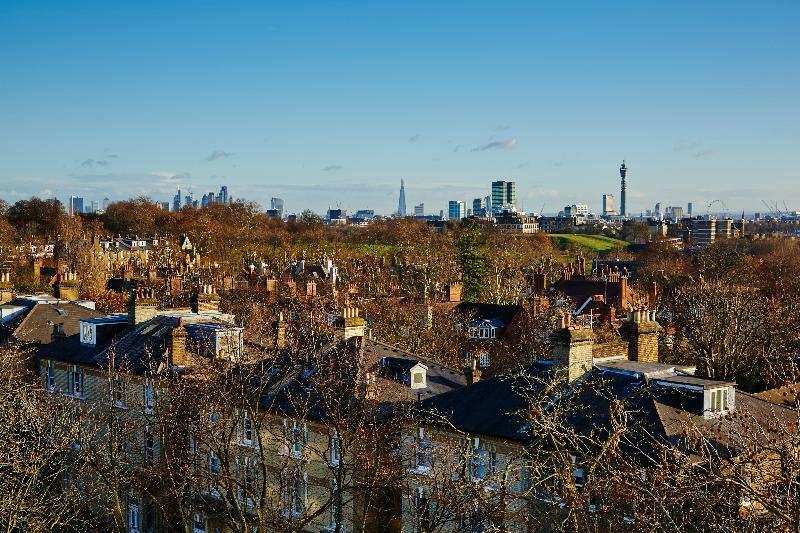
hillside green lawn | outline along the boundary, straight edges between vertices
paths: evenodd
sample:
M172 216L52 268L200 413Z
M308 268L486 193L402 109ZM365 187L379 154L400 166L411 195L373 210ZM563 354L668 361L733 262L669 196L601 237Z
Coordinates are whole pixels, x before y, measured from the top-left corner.
M557 249L565 249L571 244L575 245L600 254L611 252L611 251L624 249L627 245L625 241L601 235L563 234L551 234L550 237L553 244Z

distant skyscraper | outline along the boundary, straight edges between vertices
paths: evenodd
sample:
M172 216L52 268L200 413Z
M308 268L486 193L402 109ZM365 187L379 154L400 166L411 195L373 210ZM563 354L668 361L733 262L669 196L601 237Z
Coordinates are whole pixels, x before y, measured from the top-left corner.
M70 196L69 211L69 215L75 215L84 211L84 207L83 205L84 201L82 197L78 197L73 195L74 196Z
M220 190L219 197L219 201L224 204L226 204L230 203L230 199L228 194L228 190L227 186L222 185Z
M110 199L107 197L105 197L102 202L102 207L103 211L107 210L108 206L110 203Z
M425 208L424 207L424 203L420 203L419 205L415 205L414 208L414 216L416 217L420 217L424 216L424 212Z
M187 206L192 207L193 205L193 197L191 193L189 195L185 195L184 198L184 206Z
M620 209L620 213L623 217L627 215L626 206L626 180L628 169L626 165L624 159L622 163L619 170L621 179L621 190Z
M180 188L178 188L177 193L174 197L173 202L173 211L180 211L181 207L181 193Z
M687 213L689 217L692 217L693 210L693 206L692 202L688 202L687 209Z
M448 206L448 220L459 220L465 218L466 214L466 206L465 202L461 201L449 201Z
M501 180L492 182L491 206L492 212L497 213L501 212L504 209L516 209L516 183L512 181L503 181Z
M398 215L401 217L405 217L407 213L406 208L406 202L404 185L404 181L405 180L401 179L401 185L399 194L398 209Z
M487 198L475 198L472 203L472 211L473 215L478 217L482 217L486 216L487 212L487 208L486 204Z
M170 203L168 202L160 202L159 205L161 208L161 209L165 211L169 211L170 207Z
M270 203L271 209L276 210L280 215L282 217L284 209L284 200L280 198L272 197Z
M610 193L605 193L602 198L602 212L604 216L612 216L616 214L614 207L614 195Z

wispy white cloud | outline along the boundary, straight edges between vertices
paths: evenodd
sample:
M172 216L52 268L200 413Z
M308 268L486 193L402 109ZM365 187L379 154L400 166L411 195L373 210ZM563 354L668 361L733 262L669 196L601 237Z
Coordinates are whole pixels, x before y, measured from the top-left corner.
M512 149L517 143L517 138L510 138L503 140L493 141L483 145L478 146L472 149L473 152L480 152L489 150L508 149Z
M222 158L227 158L233 156L234 154L226 151L222 149L215 149L210 155L205 158L205 161L213 161Z
M95 166L106 167L110 165L110 162L106 159L101 159L97 160L93 159L87 159L81 162L81 166L91 168Z
M673 152L690 152L694 158L700 158L712 155L715 151L714 149L699 142L695 142L679 141L673 145Z

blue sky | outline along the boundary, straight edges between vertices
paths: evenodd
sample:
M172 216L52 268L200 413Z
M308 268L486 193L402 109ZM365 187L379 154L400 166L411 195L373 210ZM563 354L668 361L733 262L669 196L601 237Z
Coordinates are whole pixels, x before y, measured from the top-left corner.
M580 200L599 211L602 192L618 193L618 165L624 157L629 165L629 209L638 212L655 204L682 205L691 200L700 212L710 200L722 199L731 210L762 210L762 198L800 210L800 1L617 2L147 2L29 2L6 0L0 7L0 198L79 194L88 200L146 195L168 201L177 186L201 193L228 183L231 193L267 205L271 196L284 197L288 211L329 208L395 210L400 178L406 179L408 207L423 200L429 213L446 207L446 201L486 195L491 179L515 178L524 209L551 211Z

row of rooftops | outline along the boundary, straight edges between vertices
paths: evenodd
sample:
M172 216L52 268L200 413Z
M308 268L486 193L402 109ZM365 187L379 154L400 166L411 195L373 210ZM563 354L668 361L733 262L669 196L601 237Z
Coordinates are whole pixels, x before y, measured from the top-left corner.
M186 342L218 355L220 346L208 344L230 342L232 334L238 350L242 350L242 328L236 326L232 316L217 311L159 310L152 317L132 326L126 314L103 315L95 310L92 302L79 301L67 302L45 295L26 295L0 307L0 321L3 333L37 345L39 357L80 364L103 366L111 361L134 372L153 371L164 366L176 328L184 328ZM418 401L424 411L435 410L457 428L470 433L522 441L533 437L525 433L526 423L515 414L526 401L521 384L533 389L557 367L554 361L539 361L517 373L481 380L468 372L448 368L365 336L366 322L355 312L345 312L341 323L349 335L360 338L368 381L381 389L380 399L384 401ZM788 410L735 390L735 383L694 376L694 368L648 361L635 361L622 357L591 359L590 368L569 386L579 392L574 395L579 411L591 412L591 424L609 423L608 414L593 403L610 396L626 402L635 398L636 416L645 417L664 438L675 436L675 424L689 420L703 428L725 423L723 415L739 410L786 418ZM632 312L628 321L637 324L653 321L652 312ZM602 387L607 394L599 395L586 392L588 386ZM346 337L330 341L335 344L349 341ZM570 332L574 325L564 324Z

